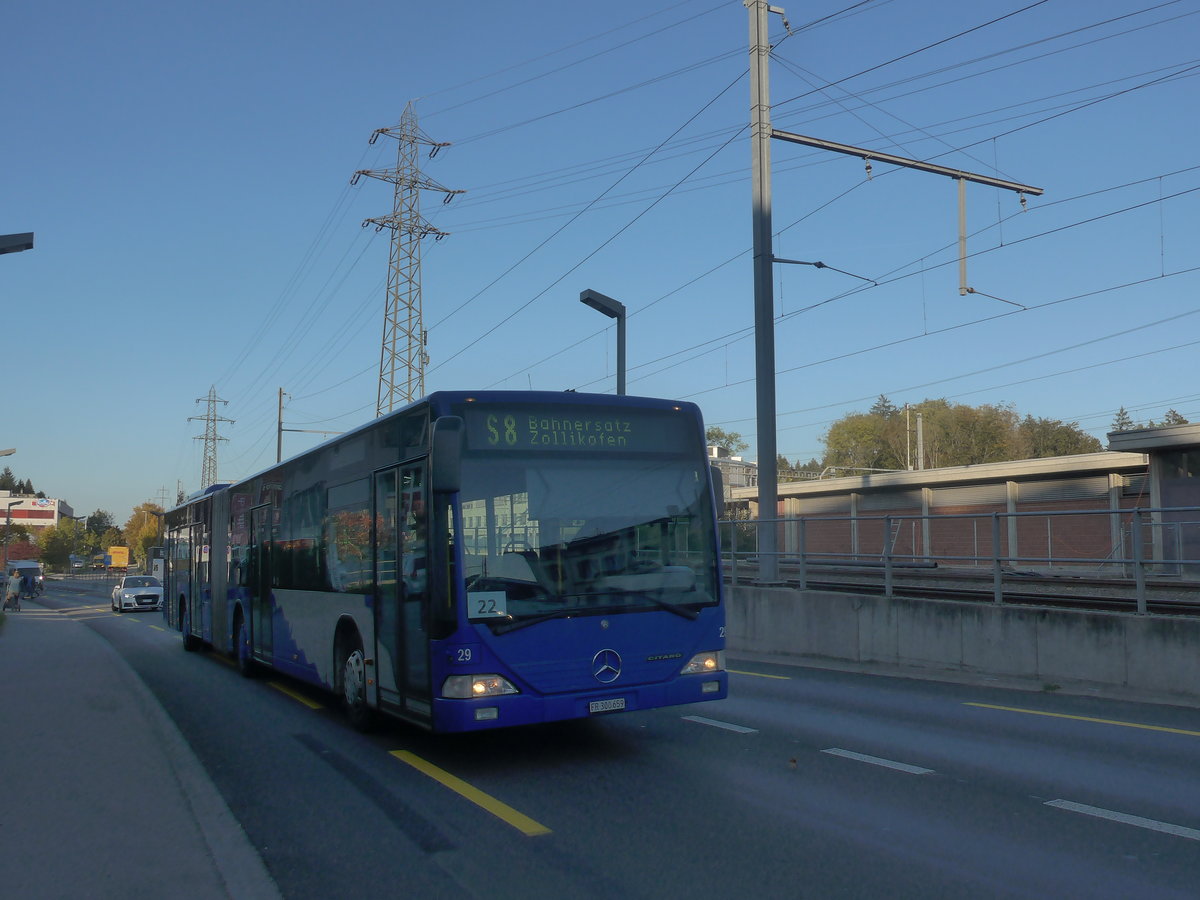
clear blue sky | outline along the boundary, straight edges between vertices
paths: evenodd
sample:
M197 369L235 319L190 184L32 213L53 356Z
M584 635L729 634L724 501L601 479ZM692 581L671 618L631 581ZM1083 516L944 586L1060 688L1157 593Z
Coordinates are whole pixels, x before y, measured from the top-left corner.
M586 287L620 299L629 307L629 393L697 400L711 423L755 441L746 12L740 0L452 3L113 0L107 4L49 0L6 8L0 48L5 64L0 233L35 231L35 250L0 257L0 290L8 339L4 446L15 474L84 513L103 507L123 524L134 504L199 487L204 406L194 403L214 385L224 404L219 476L241 478L274 461L277 389L288 391L285 427L336 430L357 426L374 414L387 264L387 237L359 223L391 212L391 185L350 175L395 165L395 142L367 143L373 129L395 125L410 99L428 136L454 145L421 164L430 179L467 192L446 206L428 192L422 212L451 237L424 245L423 278L429 388L615 390L612 324L577 301ZM771 86L775 127L1044 187L1023 214L1016 195L974 185L968 191L970 297L958 295L956 184L944 178L876 164L868 181L862 160L774 142L774 253L834 268L776 267L779 452L793 458L819 457L828 423L885 393L896 405L940 396L1074 422L1102 439L1119 405L1144 421L1173 409L1198 421L1197 133L1200 1L820 2L785 6L795 34L786 38L777 16ZM287 433L286 456L317 443L317 435Z

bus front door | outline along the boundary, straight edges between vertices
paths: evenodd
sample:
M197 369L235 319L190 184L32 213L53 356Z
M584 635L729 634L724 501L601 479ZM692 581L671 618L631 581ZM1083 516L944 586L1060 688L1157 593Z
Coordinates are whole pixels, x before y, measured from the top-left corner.
M407 718L428 722L431 717L428 635L426 627L428 602L425 467L423 463L382 470L375 475L376 542L375 547L375 581L377 588L377 633L380 683L383 698L399 707L397 711Z
M250 518L248 591L250 606L250 630L251 652L254 657L267 661L271 659L273 649L271 599L271 589L272 508L269 504L252 509Z

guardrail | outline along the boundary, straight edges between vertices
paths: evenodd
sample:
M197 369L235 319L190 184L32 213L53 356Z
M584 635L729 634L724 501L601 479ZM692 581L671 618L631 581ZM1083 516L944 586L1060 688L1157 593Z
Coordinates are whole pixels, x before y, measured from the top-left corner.
M1181 582L1200 582L1200 506L1111 510L1069 510L943 514L817 515L766 520L725 520L720 523L724 568L735 584L749 573L750 566L759 556L758 539L760 527L775 527L778 565L789 580L804 590L811 566L867 566L883 568L885 596L892 597L896 570L941 567L991 572L994 602L1003 603L1005 576L1019 571L1024 575L1088 575L1110 579L1128 579L1135 589L1138 613L1146 613L1146 578L1168 578Z

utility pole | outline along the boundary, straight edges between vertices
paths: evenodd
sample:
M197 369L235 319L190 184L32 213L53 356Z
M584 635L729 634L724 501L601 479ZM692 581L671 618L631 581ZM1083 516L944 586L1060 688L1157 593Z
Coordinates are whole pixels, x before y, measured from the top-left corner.
M434 190L444 193L443 203L465 191L448 189L421 174L418 161L418 149L422 144L430 148L430 159L449 143L434 142L419 129L413 104L409 101L397 126L375 130L368 143L374 144L380 134L397 140L397 163L394 169L356 171L350 182L355 185L362 175L394 184L394 202L392 215L365 219L362 225L374 224L377 231L389 228L392 233L376 415L381 416L424 395L424 372L429 359L426 350L427 334L423 327L422 310L420 242L429 235L439 240L447 235L421 217L419 209L420 190Z
M905 402L906 436L906 471L913 471L911 448L912 442L911 420L910 411L910 404Z
M307 433L326 435L336 435L344 433L340 431L290 428L285 428L283 422L283 397L288 396L280 386L278 397L277 436L277 464L281 462L282 456L282 436L284 432Z
M923 414L919 412L917 414L916 432L917 450L917 470L925 470L924 432L923 427Z
M228 440L217 433L217 424L223 422L233 424L234 420L217 415L217 403L228 404L225 400L218 398L215 389L212 385L206 398L197 398L195 403L207 403L206 415L189 417L188 421L201 420L205 422L205 435L193 438L204 442L203 457L200 489L204 490L217 481L217 450L218 442Z
M778 494L773 277L773 263L770 146L771 135L769 85L769 13L784 14L783 9L770 6L766 0L743 0L749 11L751 114L754 315L756 356L756 394L758 473L758 545L760 582L775 582L778 576L777 498Z
M283 399L285 394L281 386L278 391L277 435L277 464L281 461L282 453L283 415Z

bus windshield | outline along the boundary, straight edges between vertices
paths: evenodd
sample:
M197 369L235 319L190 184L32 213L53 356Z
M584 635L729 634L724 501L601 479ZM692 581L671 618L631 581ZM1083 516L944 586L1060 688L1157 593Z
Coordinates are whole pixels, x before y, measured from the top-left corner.
M466 592L469 620L492 623L496 631L559 616L618 613L665 609L694 619L700 606L718 603L708 471L702 463L674 454L616 456L577 454L562 456L508 451L501 455L469 455L463 462L461 501Z

